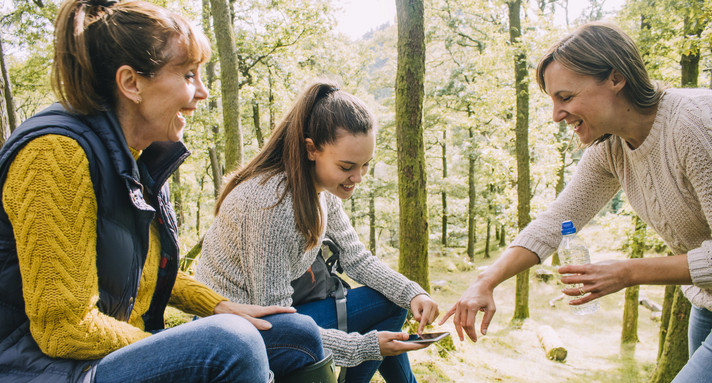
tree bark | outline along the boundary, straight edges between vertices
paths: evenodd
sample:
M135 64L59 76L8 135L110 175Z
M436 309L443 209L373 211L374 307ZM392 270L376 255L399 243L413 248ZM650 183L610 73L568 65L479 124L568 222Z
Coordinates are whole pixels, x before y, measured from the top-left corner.
M428 224L425 161L422 121L424 90L425 52L424 27L424 5L422 0L396 0L398 37L397 69L395 86L397 155L398 162L399 212L399 271L408 278L420 284L425 290L429 292L428 247Z
M375 182L370 189L369 194L369 249L372 255L376 256L377 247L376 238L376 222L375 199ZM370 166L369 172L371 180L373 180L375 175L375 166Z
M530 203L531 197L529 164L530 158L528 146L529 93L528 74L526 56L521 41L521 21L520 16L521 0L507 1L509 13L509 24L510 42L514 48L514 57L516 100L516 124L515 133L517 165L518 227L520 231L530 223ZM529 269L517 274L516 281L516 299L513 320L517 321L529 318Z
M5 61L2 42L2 33L0 33L0 69L2 73L2 79L0 84L4 103L4 107L3 114L7 116L7 126L2 126L2 135L0 145L1 146L18 125L16 111L12 89L12 85L8 73Z
M476 241L476 224L475 220L476 208L476 196L475 169L475 158L474 153L470 153L468 161L468 204L467 225L468 229L467 250L467 254L470 261L474 261ZM470 142L473 142L474 131L472 127L469 127L469 134Z
M252 100L253 120L255 131L255 136L257 140L258 146L261 150L264 144L264 140L260 124L260 110L258 101L255 99Z
M221 94L224 129L225 155L225 169L229 171L237 168L242 162L243 137L241 127L239 104L239 77L237 51L229 4L227 0L210 0L213 23L219 57L220 66Z
M675 286L674 295L669 322L662 351L655 369L648 383L666 383L671 381L688 361L688 341L687 337L688 329L688 322L690 313L691 305L684 296L679 286Z
M446 189L444 186L441 193L442 209L442 224L441 243L443 247L447 247L448 243L448 239L447 235L448 229L448 217L447 194ZM448 177L447 160L447 145L446 141L447 137L447 129L444 129L442 133L443 137L442 136L443 140L441 144L442 152L442 176L444 185Z
M621 339L621 344L636 344L638 340L637 330L638 326L639 286L633 286L625 289L625 299ZM630 251L629 258L634 259L643 257L645 248L645 241L646 225L636 214L633 218L633 222L635 229L630 240Z
M177 224L179 232L185 220L185 216L183 206L182 189L180 171L180 167L173 173L172 178L173 187L171 190L171 194L173 198L173 202L174 208L176 214Z

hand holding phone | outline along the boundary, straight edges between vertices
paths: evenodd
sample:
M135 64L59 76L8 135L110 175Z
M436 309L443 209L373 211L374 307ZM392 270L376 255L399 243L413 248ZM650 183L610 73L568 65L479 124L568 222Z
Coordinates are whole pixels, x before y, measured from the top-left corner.
M431 344L435 342L440 341L451 334L448 332L441 332L437 333L424 333L421 335L415 334L411 334L408 340L404 341L405 342L427 344Z

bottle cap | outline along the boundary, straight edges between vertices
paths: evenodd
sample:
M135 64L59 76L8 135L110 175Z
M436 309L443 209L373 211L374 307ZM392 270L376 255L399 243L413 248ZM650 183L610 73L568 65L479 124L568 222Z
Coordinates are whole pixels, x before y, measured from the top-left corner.
M577 231L575 227L572 222L573 221L563 221L561 225L561 234L564 235L573 234Z

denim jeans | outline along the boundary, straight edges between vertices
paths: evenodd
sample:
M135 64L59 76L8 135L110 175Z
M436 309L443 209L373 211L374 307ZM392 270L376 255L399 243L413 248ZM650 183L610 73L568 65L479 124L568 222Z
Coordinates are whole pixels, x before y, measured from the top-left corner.
M158 332L153 335L111 353L99 362L96 372L96 382L267 382L271 368L277 377L323 359L324 355L318 328L311 318L296 314L281 314L263 317L274 325L270 330L259 331L244 318L229 313L210 316Z
M390 301L381 294L368 287L358 287L348 291L347 298L347 322L348 332L356 332L364 334L373 330L382 331L401 332L408 311ZM410 368L407 352L396 356L387 356L381 361L365 361L357 366L347 369L346 379L347 383L369 382L377 370L378 370L387 383L417 382ZM328 298L324 300L307 303L296 307L298 313L307 315L313 318L318 325L323 328L333 329L338 328L334 298Z
M710 374L712 367L712 312L705 309L697 307L693 305L691 311L688 328L688 341L690 359L688 361L675 378L672 383L691 383L708 382L712 381Z

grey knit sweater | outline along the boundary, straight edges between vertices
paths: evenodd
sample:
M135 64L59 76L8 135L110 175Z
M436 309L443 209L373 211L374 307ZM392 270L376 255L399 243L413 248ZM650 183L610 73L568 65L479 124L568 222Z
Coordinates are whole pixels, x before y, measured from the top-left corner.
M267 179L263 176L250 179L239 184L225 199L215 220L205 235L201 258L196 268L196 278L221 294L235 302L266 306L271 305L290 306L292 290L290 282L305 273L317 256L318 247L305 251L306 238L296 229L291 194L287 193L282 202L278 204L285 186L285 176L281 174ZM346 274L354 280L379 292L401 307L408 309L411 299L425 292L419 285L391 269L364 248L342 207L341 200L326 191L319 195L322 211L326 213L325 233L320 237L320 244L326 234L342 247L340 260ZM321 329L324 347L331 350L336 364L342 366L355 366L366 360L381 360L381 354L375 330L366 334L348 333L333 329Z
M641 146L633 150L618 136L587 149L572 179L554 203L519 234L509 246L521 246L534 252L543 260L555 250L561 240L560 223L570 219L580 229L622 188L635 212L660 235L675 254L687 254L693 286L683 286L686 296L694 305L712 310L712 261L712 239L710 225L712 218L712 91L703 89L672 89L666 91L661 101L650 133Z

